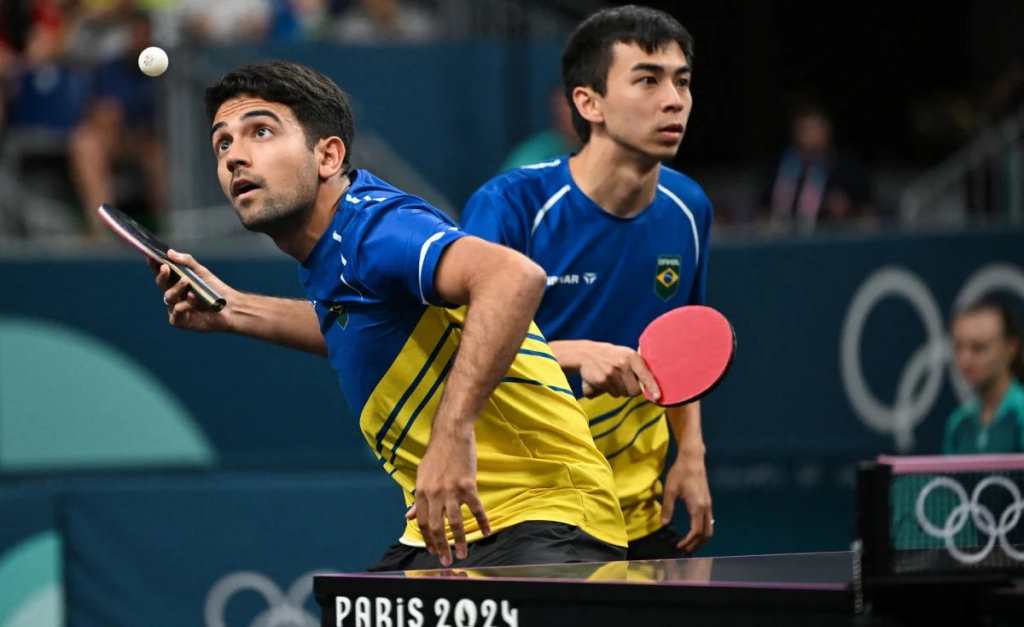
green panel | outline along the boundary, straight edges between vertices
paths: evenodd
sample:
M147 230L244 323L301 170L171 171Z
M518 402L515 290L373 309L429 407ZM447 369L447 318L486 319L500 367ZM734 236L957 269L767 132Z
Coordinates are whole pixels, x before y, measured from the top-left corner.
M204 434L200 431L186 409L163 384L133 360L92 337L52 323L0 317L0 470L18 470L162 464L208 466L216 457Z
M0 556L0 627L61 627L63 614L63 595L61 585L61 569L60 565L61 545L58 535L52 530L34 536L15 546Z

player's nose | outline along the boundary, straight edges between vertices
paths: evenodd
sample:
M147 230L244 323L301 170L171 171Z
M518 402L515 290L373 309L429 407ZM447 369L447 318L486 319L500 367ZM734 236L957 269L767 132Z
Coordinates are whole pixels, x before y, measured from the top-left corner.
M227 149L227 153L223 157L225 161L228 171L232 173L239 167L245 167L251 165L251 156L243 141L233 141Z
M240 167L245 167L251 164L247 154L246 156L240 152L234 152L227 155L226 160L227 168L229 172L233 173Z
M669 83L669 88L664 90L663 109L669 111L680 111L684 109L687 101L674 84Z

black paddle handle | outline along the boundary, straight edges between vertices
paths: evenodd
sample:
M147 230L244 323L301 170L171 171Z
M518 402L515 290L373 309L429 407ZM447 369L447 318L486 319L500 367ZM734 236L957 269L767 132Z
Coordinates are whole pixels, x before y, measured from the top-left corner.
M189 282L191 288L207 306L216 311L220 311L226 304L226 299L196 274L191 268L172 263L171 266L179 275Z

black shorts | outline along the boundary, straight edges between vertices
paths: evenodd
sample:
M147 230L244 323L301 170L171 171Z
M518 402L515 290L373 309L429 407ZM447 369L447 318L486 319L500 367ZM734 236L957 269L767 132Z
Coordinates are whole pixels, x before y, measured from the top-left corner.
M616 561L625 559L627 550L598 540L573 525L544 521L530 521L508 527L468 545L468 557L462 560L453 559L452 567L480 567L559 563ZM438 557L429 554L425 548L408 546L400 543L391 546L379 562L368 571L390 571L432 569L442 568Z
M685 537L670 526L666 526L646 536L629 542L627 553L627 560L676 559L690 557L693 555L675 546Z

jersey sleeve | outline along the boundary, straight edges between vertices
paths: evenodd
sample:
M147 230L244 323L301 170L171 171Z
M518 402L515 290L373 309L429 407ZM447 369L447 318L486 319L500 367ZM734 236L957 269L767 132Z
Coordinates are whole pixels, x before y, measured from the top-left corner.
M516 250L528 255L529 231L526 225L525 211L506 195L485 185L471 196L461 215L461 224L466 233Z
M446 306L435 288L435 276L440 260L447 247L466 234L425 207L403 206L381 210L363 231L357 245L358 257L356 267L359 282L367 289L384 299L399 302L416 302L426 305Z

